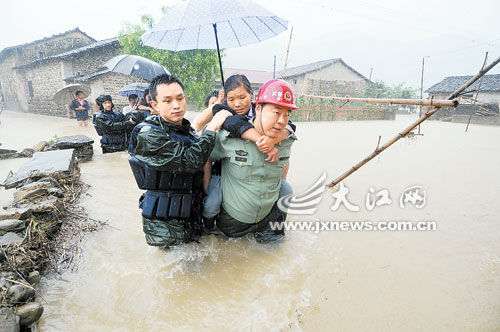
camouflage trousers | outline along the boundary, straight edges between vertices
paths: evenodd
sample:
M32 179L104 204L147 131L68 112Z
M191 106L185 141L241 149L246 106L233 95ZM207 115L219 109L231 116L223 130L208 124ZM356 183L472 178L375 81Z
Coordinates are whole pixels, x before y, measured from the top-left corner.
M145 234L147 244L153 246L159 246L166 247L197 241L202 232L201 231L201 225L196 225L196 221L192 221L183 219L178 219L162 220L143 217L143 230Z

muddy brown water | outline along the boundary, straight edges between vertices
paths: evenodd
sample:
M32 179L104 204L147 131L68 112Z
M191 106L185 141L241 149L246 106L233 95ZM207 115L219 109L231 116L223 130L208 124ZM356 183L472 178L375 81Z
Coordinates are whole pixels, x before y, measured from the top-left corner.
M41 290L45 309L38 331L151 331L204 330L280 331L491 331L500 329L500 201L500 127L472 125L467 134L462 124L427 121L422 126L423 136L413 141L403 139L344 181L350 202L360 207L360 211L352 212L342 206L336 211L330 210L335 200L330 189L326 190L316 212L311 216L289 215L290 221L428 221L436 223L437 230L417 232L403 231L289 231L286 240L278 245L260 245L249 239L224 239L213 236L204 237L200 243L189 244L166 251L147 246L143 236L138 199L141 192L136 186L128 165L126 153L102 155L98 143L94 145L95 156L92 161L81 165L82 180L92 186L81 202L93 218L105 220L112 226L90 236L83 249L78 271L46 276L42 281ZM298 123L298 140L294 145L288 178L296 193L304 191L326 170L328 180L332 180L371 152L377 144L379 134L383 143L416 119L411 116L399 116L395 121L371 121ZM98 139L93 128L78 128L75 120L64 119L10 112L1 114L0 141L4 148L21 149L52 137L81 133ZM421 210L410 204L401 209L399 201L402 191L417 184L426 192L426 204ZM364 203L371 186L377 192L386 188L392 203L369 210ZM4 179L10 169L17 169L26 159L0 160L0 176ZM0 201L3 205L11 199L12 191L0 190Z

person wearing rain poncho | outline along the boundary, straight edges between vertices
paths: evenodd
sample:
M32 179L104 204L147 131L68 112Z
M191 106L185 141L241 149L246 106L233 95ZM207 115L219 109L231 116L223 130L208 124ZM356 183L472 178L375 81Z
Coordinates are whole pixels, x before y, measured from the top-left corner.
M131 118L127 118L119 111L113 109L114 105L110 95L101 95L96 99L96 103L99 107L99 112L95 114L94 123L95 128L98 134L102 136L100 141L103 154L104 153L109 153L126 150L128 146L128 135L133 128L136 122Z
M174 77L165 74L156 77L150 84L151 105L159 114L151 116L137 126L131 137L130 157L129 162L139 188L147 190L140 200L140 206L142 210L143 228L148 245L167 247L196 240L202 235L201 207L203 176L202 170L213 148L217 131L225 120L231 113L227 111L220 111L208 125L204 133L199 137L194 133L188 120L184 119L186 104L183 85Z

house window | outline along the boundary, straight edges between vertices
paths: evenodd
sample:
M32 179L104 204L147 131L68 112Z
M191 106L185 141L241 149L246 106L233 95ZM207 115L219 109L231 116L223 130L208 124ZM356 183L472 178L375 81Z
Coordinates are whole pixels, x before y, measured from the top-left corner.
M29 95L30 97L34 97L34 91L32 81L28 81L28 89Z

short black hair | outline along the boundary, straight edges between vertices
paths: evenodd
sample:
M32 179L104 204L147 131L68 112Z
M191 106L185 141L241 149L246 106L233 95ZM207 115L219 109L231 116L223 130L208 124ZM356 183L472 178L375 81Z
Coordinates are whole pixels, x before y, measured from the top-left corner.
M136 94L130 94L128 97L128 99L129 101L133 99L138 99L138 95Z
M241 74L234 74L227 78L224 84L224 92L226 97L228 93L228 92L232 91L236 89L241 86L251 95L253 95L253 91L250 82L246 76Z
M182 83L175 77L168 74L162 74L157 76L151 81L151 82L149 86L149 90L152 100L157 101L156 99L157 95L157 86L160 85L164 84L168 85L176 83L180 85L183 91L184 91L184 87Z
M210 94L209 93L206 97L204 101L204 106L207 107L209 102L212 97L216 97L217 99L218 95L218 91L216 90L212 91Z
M78 96L81 92L83 95L83 91L79 90L78 90L75 92L75 96Z

